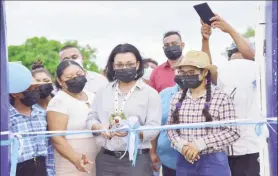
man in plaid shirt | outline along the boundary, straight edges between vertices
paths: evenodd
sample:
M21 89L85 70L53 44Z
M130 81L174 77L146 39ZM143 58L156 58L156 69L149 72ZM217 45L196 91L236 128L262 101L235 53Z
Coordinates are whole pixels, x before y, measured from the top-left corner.
M191 123L199 123L213 121L219 121L232 120L236 118L234 104L228 95L216 88L214 89L211 88L211 74L216 74L216 66L210 64L209 57L206 53L199 51L189 51L184 57L182 61L175 67L179 67L179 73L175 80L182 83L182 91L179 91L174 97L171 103L168 121L168 124ZM231 172L229 167L227 154L225 153L225 149L239 138L239 129L235 126L229 126L225 127L214 127L194 129L190 129L168 130L168 136L174 148L181 153L177 158L176 176L195 176L197 173L203 176L209 176L213 175L218 176L230 176Z
M10 112L9 117L10 119L9 128L12 133L26 132L30 132L47 131L46 112L40 108L35 105L38 103L40 97L38 89L39 84L40 86L44 82L38 82L32 77L31 73L27 68L22 65L15 63L9 63L9 78L10 108ZM18 157L18 161L16 175L19 176L54 176L54 165L49 164L47 159L49 143L48 142L48 138L29 138L36 135L29 135L22 135L23 138L19 137L20 145L19 151L13 151L15 152L19 152ZM47 170L46 165L50 166Z

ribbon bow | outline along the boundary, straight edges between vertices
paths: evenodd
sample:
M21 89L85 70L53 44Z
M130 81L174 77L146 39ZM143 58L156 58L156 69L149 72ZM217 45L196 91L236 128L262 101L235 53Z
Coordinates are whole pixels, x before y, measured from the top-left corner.
M134 129L138 129L140 126L138 121L138 117L134 116L132 116L128 118L126 126L125 124L124 126L129 128L128 130L127 141L127 145L124 153L121 157L120 159L122 159L125 155L128 150L129 156L129 160L132 161L132 165L135 166L137 156L139 141L139 132L136 130Z

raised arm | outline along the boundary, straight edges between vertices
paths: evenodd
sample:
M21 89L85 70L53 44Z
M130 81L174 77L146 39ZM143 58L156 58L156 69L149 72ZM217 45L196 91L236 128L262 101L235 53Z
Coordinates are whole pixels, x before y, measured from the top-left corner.
M206 24L201 21L201 25L202 25L201 29L202 39L202 51L208 54L208 55L210 59L210 63L212 64L212 60L210 51L209 42L209 38L211 34L211 26L207 24Z
M218 28L224 32L229 34L232 38L235 43L236 44L239 51L243 57L244 59L253 60L255 56L255 51L250 47L248 43L234 28L218 15L216 14L215 16L211 18L211 21L215 21L212 23L212 27L214 28Z
M208 55L210 59L210 63L213 64L212 60L211 51L210 53L209 39L211 35L211 26L208 26L210 25L203 23L201 20L201 25L202 25L201 29L202 39L202 51L208 54ZM215 73L211 74L216 76L212 77L212 82L215 86L217 83L217 78L218 74L216 73L217 74L213 74Z

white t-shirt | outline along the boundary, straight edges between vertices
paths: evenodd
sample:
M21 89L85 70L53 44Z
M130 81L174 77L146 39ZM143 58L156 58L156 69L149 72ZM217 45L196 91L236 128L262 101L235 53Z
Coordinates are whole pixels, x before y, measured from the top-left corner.
M87 71L87 82L84 89L85 89L93 93L95 93L101 88L107 85L108 83L108 82L107 78L100 74L95 72Z
M257 98L256 75L256 71L257 67L255 62L243 59L235 59L237 60L232 60L218 69L218 75L217 86L225 92L230 95L234 102L237 118L244 119L252 119L257 120L262 118L258 100ZM240 137L233 145L229 147L228 154L231 155L242 155L256 153L260 151L260 142L259 138L256 133L255 129L255 125L240 125Z
M81 101L71 96L62 90L59 90L55 96L55 97L51 99L49 103L46 111L53 111L61 113L68 115L68 119L67 130L71 131L88 130L90 130L86 128L86 121L92 105L95 94L92 93L86 90L84 90L89 100L85 101ZM92 134L80 134L76 135L67 135L66 138L68 139L77 138L81 138L92 137Z

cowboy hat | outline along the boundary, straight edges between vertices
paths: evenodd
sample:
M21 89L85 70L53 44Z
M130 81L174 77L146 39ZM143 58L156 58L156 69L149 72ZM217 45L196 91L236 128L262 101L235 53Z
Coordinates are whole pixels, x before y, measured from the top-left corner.
M175 66L172 68L179 68L185 66L193 66L202 69L206 69L210 71L213 77L215 73L216 75L217 73L217 66L210 64L210 60L209 55L204 52L200 51L196 51L192 50L186 53L186 54L179 63Z

